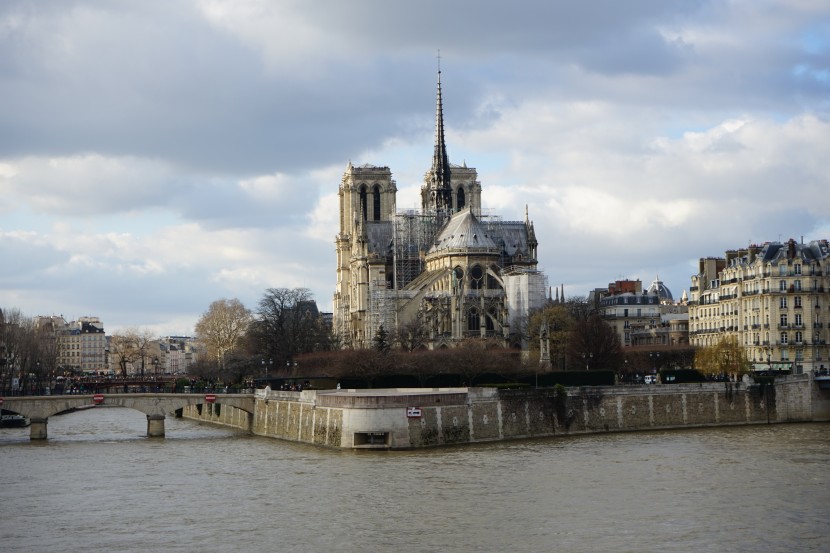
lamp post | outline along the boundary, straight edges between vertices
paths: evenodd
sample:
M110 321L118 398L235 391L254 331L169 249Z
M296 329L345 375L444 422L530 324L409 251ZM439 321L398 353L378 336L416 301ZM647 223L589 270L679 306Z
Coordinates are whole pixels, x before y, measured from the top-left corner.
M653 372L656 372L658 368L660 356L660 352L649 352L649 357L652 361L652 368Z
M593 353L582 353L582 357L585 361L586 371L590 370L589 369L589 365L590 361L593 357Z
M649 357L651 361L652 383L658 383L659 380L657 375L659 371L659 367L660 353L658 352L650 352Z
M293 362L289 360L290 361L286 361L286 369L289 375L293 375L292 370L292 365L295 373L298 365L297 361Z
M273 366L273 360L269 359L267 363L265 359L264 358L261 362L263 367L265 380L267 381L268 377L269 370L269 366Z

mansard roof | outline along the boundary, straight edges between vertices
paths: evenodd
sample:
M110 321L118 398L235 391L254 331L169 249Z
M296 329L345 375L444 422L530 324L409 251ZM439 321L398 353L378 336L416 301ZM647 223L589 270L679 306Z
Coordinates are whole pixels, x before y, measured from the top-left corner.
M816 241L812 241L807 244L797 242L791 239L786 243L782 244L778 243L766 243L763 251L764 255L764 261L769 262L784 259L797 259L808 263L811 261L819 261L830 256L830 249L826 240Z

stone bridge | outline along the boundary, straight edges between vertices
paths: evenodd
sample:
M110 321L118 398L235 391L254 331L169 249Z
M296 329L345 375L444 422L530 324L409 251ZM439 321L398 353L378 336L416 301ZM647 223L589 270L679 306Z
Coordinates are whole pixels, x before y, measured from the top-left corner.
M253 394L213 394L133 393L127 394L37 396L7 397L3 398L2 409L23 415L30 420L30 440L46 439L48 418L53 415L67 411L101 406L131 408L145 413L148 422L147 437L161 437L165 435L164 422L167 415L173 415L185 406L212 403L234 407L248 413L249 422L253 420L254 407L255 403Z

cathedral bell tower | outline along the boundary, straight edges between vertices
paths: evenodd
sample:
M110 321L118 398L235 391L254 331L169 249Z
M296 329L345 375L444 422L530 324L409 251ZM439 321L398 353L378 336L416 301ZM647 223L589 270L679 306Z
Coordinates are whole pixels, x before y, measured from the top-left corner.
M341 181L339 192L339 232L336 238L337 260L337 286L333 301L334 330L344 341L357 347L364 347L371 338L366 331L370 314L370 299L372 288L378 286L385 288L387 278L391 278L391 271L387 272L383 248L387 246L388 239L379 241L379 237L391 236L391 230L396 213L396 185L389 168L367 164L357 167L349 163Z

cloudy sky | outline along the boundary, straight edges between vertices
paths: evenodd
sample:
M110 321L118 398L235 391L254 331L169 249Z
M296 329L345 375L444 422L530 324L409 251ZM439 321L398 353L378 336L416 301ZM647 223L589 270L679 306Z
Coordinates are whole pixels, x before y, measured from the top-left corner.
M536 1L254 0L3 0L0 13L0 308L16 308L28 315L100 316L108 332L134 326L161 334L190 334L199 315L217 298L238 298L252 309L268 287L309 287L322 310L330 310L334 288L337 188L347 163L389 165L398 184L398 208L418 207L420 183L431 162L437 61L440 50L449 160L478 168L485 209L508 220L523 219L526 203L537 230L540 264L553 285L564 284L567 295L579 295L620 278L640 278L646 286L658 275L679 298L701 258L763 241L830 238L830 4L825 0L628 0Z

